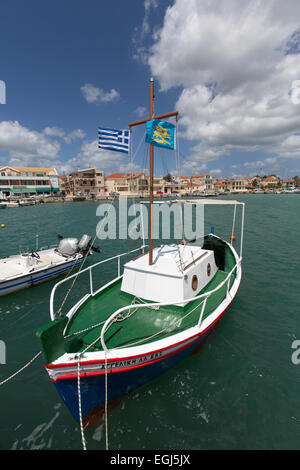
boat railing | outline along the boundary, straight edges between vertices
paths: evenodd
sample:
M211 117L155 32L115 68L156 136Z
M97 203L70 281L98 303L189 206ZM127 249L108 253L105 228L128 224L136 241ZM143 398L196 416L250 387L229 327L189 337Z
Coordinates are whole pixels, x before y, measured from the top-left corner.
M56 291L58 287L66 282L87 272L89 273L89 295L94 296L102 289L102 287L95 291L93 281L93 274L92 272L94 268L98 266L112 261L117 259L117 279L121 277L121 258L129 255L135 252L140 251L142 254L147 245L142 245L140 247L130 251L123 253L117 255L100 261L77 272L56 283L53 288L51 292L50 299L50 314L51 320L56 320L56 315L54 311L54 300Z
M114 319L127 310L144 308L147 307L151 308L165 306L175 305L179 305L183 303L182 299L180 301L147 303L139 303L131 304L121 308L116 311L107 319L102 328L100 338L102 347L105 353L109 353L109 349L107 347L105 343L104 336L107 331L112 324ZM236 263L227 275L225 279L215 288L209 291L194 297L184 300L184 303L188 303L196 300L203 299L202 305L197 325L200 331L202 323L205 310L208 298L214 293L226 285L226 298L230 297L230 284L232 275L237 268L241 265L242 259L243 258L239 257Z

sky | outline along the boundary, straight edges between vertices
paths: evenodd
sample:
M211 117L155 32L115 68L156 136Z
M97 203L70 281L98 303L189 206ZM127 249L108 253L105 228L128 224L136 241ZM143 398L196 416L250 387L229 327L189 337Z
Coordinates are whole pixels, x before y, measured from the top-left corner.
M134 127L131 156L98 149L97 136L98 127L127 128L129 123L149 116L149 79L153 76L155 85L155 115L179 110L177 151L155 151L155 174L163 176L167 173L186 175L209 173L216 177L232 177L273 174L288 178L300 173L300 2L296 0L253 0L246 2L238 0L125 0L68 0L47 2L43 0L12 0L1 3L0 26L0 165L55 167L61 175L81 168L96 167L107 175L114 172L143 171L148 164L148 149L144 141L145 126Z

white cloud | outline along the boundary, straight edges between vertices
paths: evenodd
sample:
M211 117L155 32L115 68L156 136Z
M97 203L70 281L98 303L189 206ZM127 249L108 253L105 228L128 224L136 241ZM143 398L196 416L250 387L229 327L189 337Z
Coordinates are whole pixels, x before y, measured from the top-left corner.
M79 139L83 139L85 136L85 132L80 129L76 129L74 130L68 134L68 138L70 138L72 140Z
M142 117L146 116L147 110L146 111L146 107L143 106L139 106L134 112L140 117Z
M133 58L142 62L146 64L148 59L148 52L147 48L144 43L147 35L152 35L152 29L150 20L152 11L158 7L158 0L144 0L144 17L141 26L135 28L132 41L134 46L134 51Z
M208 171L210 172L209 173L212 175L218 176L219 175L223 172L222 171L221 169L212 169Z
M184 136L195 144L184 165L192 166L195 161L199 164L214 160L234 149L251 152L259 150L281 157L299 157L300 141L295 134L299 131L300 121L300 106L293 103L290 95L293 81L300 78L300 62L299 58L300 44L299 24L300 4L297 0L290 0L288 6L280 0L242 2L238 0L227 0L223 2L216 0L175 0L174 4L166 10L164 23L150 51L148 62L154 76L158 78L162 90L167 90L173 87L180 87L181 91L176 105L181 117L181 128L185 131Z
M120 96L119 92L114 89L111 89L111 91L107 92L100 88L98 88L91 84L86 84L80 87L80 89L84 97L88 103L92 103L101 102L106 103L111 102L115 102L119 100Z
M43 131L45 135L52 137L59 137L61 138L68 144L77 139L82 139L85 137L85 133L81 129L77 129L67 134L65 132L63 129L54 127L46 127Z
M31 164L35 163L37 165L39 162L44 167L44 160L51 161L57 157L60 149L60 143L51 141L42 133L28 129L20 124L18 121L2 121L0 124L0 150L6 150L15 163L20 161L25 167L28 162Z
M300 159L300 135L290 135L279 143L276 148L277 153L279 154L281 158Z
M60 173L64 172L67 174L75 170L79 167L83 169L92 167L103 171L107 174L114 172L121 172L140 171L140 167L137 165L130 162L128 155L118 152L100 149L98 147L98 140L95 140L86 142L81 146L80 150L76 156L64 162L57 162L56 166Z
M271 167L275 169L276 168L278 168L278 157L269 157L263 160L252 161L246 162L244 163L244 167L249 168L261 168L261 169L266 167L270 168Z
M64 138L65 137L65 133L62 129L54 127L46 127L43 132L44 132L45 135L53 137L53 136L58 137Z

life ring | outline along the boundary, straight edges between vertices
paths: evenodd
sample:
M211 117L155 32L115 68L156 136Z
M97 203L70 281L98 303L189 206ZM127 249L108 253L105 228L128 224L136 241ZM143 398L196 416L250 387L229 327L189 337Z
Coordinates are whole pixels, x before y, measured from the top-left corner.
M196 275L193 275L191 283L191 288L192 286L193 291L196 291L198 286L198 279Z

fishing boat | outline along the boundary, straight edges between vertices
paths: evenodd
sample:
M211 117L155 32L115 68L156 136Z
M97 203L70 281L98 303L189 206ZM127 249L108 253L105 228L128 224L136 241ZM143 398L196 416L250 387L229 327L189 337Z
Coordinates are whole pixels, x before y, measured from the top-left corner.
M0 259L0 296L10 294L17 291L49 280L55 277L73 270L79 267L87 254L90 254L92 249L100 250L91 246L91 237L87 235L83 235L80 240L73 238L64 238L59 234L60 241L59 244L49 248L32 250Z
M78 279L84 273L89 273L86 292L65 315L55 310L56 290L75 275L58 282L53 288L50 299L50 322L42 326L37 333L43 354L45 369L63 401L82 428L95 424L95 417L108 408L108 404L156 377L198 349L226 311L236 295L240 284L244 225L244 204L237 201L212 199L207 198L170 200L163 204L209 208L220 206L223 212L225 207L233 207L231 236L228 241L215 234L212 229L205 236L154 247L153 238L153 208L156 203L153 199L153 144L150 145L149 245L142 242L140 247L127 253L121 253L81 270L76 275ZM94 269L104 263L117 263L117 274L101 288L95 288ZM130 128L154 119L164 119L179 114L175 112L157 116L153 114L154 82L150 80L150 118L128 124ZM240 223L239 248L236 248L235 228L238 211ZM135 256L125 263L121 271L121 259Z

